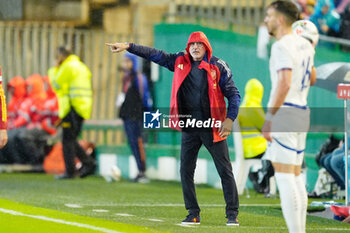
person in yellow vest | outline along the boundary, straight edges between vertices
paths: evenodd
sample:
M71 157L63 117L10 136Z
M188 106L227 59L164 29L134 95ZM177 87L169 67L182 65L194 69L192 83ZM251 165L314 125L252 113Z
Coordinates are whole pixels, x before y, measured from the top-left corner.
M67 179L74 178L76 174L75 167L75 157L76 155L83 164L79 172L79 176L83 178L94 173L96 166L95 160L88 156L78 142L78 135L80 134L83 121L90 118L92 107L92 92L91 73L89 69L84 63L80 61L79 57L75 55L68 49L62 46L57 49L56 60L57 58L57 66L50 69L48 73L52 86L57 96L59 104L59 116L63 130L62 138L63 152L66 169L65 173L55 177L58 179Z
M243 147L244 155L245 159L253 159L262 158L266 150L267 146L267 140L262 136L261 131L263 125L265 120L265 114L261 102L262 102L264 87L258 79L250 79L247 83L245 87L245 95L239 110L238 118L243 140ZM263 167L256 172L250 172L249 177L253 184L256 191L262 193L269 193L269 179L273 174L273 169L270 161L266 160L262 160Z

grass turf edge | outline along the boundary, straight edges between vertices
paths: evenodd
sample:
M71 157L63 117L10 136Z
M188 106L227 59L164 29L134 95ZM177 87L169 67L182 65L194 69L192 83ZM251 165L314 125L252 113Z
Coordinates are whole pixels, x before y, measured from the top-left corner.
M33 215L44 216L50 218L58 219L66 221L80 223L113 230L120 232L131 233L137 232L140 233L147 233L154 232L154 233L161 232L165 232L157 230L147 227L142 227L129 224L121 223L102 219L83 216L73 214L65 212L32 206L15 202L0 198L0 208L15 211L20 212L27 215ZM25 228L19 223L18 228L23 230Z

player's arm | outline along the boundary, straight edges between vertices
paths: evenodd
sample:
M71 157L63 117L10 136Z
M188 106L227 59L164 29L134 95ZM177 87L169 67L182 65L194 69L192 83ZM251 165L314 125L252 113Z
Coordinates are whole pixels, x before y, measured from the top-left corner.
M112 52L115 53L121 52L127 50L127 51L143 58L150 61L157 63L157 64L166 68L170 70L170 71L174 71L175 63L175 61L178 56L178 54L173 54L167 53L164 51L156 49L151 47L139 45L134 43L120 43L116 42L118 43L106 43L107 46L110 46Z
M313 86L316 82L316 76L317 72L316 74L316 68L314 67L313 66L311 71L310 78L310 85Z
M265 118L265 122L262 129L262 133L265 138L269 141L273 141L270 133L271 131L271 120L272 118L283 104L287 95L291 85L292 75L292 70L290 69L283 69L277 72L278 77L278 81L275 93L273 97L271 106L269 106L269 108Z
M268 108L268 113L274 115L283 104L291 85L292 75L292 70L290 69L285 69L278 71L278 81L276 90L271 105L269 110Z

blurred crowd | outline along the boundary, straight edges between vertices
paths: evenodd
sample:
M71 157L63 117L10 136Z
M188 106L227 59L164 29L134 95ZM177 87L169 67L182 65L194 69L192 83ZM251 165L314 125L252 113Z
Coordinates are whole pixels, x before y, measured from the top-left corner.
M58 112L58 103L57 98L50 84L48 76L43 77L38 74L33 74L25 79L19 76L13 77L9 82L7 86L8 95L10 99L8 103L8 143L4 148L0 150L0 163L5 163L36 164L41 163L46 153L47 140L53 135L57 134L57 124L59 123Z
M317 27L320 34L334 37L338 37L346 39L350 39L350 0L297 0L297 2L301 12L301 17L304 19L308 19L314 23Z

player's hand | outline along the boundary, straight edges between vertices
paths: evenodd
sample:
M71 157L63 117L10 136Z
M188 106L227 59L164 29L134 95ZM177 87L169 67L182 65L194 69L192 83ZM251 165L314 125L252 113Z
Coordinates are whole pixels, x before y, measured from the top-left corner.
M6 129L2 129L1 131L0 129L0 149L4 147L7 143L8 139L7 131Z
M226 119L222 124L219 130L219 135L220 137L224 137L228 136L231 132L232 130L233 120L229 118L226 118Z
M271 131L271 125L272 125L271 121L265 121L261 131L262 131L262 134L265 139L270 142L272 142Z
M115 53L121 52L124 51L129 48L129 44L127 43L121 43L115 42L117 43L105 43L105 45L109 46L112 52Z

